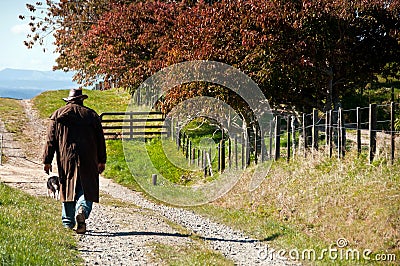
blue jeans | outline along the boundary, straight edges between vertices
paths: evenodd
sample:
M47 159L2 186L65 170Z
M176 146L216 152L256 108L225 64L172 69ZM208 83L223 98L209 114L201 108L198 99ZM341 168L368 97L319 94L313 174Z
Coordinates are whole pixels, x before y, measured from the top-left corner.
M75 224L76 224L75 215L77 212L80 206L82 205L86 220L87 219L88 219L92 209L93 202L86 200L85 201L83 190L80 184L81 183L77 181L75 194L75 198L74 202L63 202L62 205L62 222L64 226L65 227L74 228Z

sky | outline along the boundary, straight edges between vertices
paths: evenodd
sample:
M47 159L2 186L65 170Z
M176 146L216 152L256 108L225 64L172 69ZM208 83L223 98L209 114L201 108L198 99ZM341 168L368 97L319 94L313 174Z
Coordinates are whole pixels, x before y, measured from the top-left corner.
M35 3L35 0L3 0L0 10L0 34L1 38L0 45L0 70L7 68L21 69L38 70L46 71L51 70L55 62L57 55L53 52L55 48L52 42L55 40L50 37L44 41L44 47L48 50L43 53L43 47L37 45L31 49L26 48L23 42L30 30L28 26L30 13L26 8L26 3ZM24 15L29 18L22 21L17 17L20 15Z

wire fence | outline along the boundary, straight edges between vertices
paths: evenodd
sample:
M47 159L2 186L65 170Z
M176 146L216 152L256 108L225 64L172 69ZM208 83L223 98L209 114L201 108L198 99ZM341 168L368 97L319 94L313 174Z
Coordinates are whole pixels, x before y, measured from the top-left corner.
M356 149L358 154L367 153L370 163L378 157L384 157L392 162L399 157L399 151L395 149L396 145L396 140L400 132L395 129L395 117L398 104L393 102L389 104L371 104L367 107L359 107L352 109L346 109L340 108L326 112L320 112L316 110L309 114L303 114L299 117L291 114L274 114L273 119L268 127L267 132L263 132L247 130L240 135L227 138L216 144L216 159L218 163L217 170L223 172L226 167L237 169L244 169L252 163L256 164L268 160L277 160L283 156L288 160L300 156L311 156L315 153L324 153L328 156L342 158L352 149ZM205 151L193 146L188 136L176 134L176 142L178 146L186 156L189 162L193 164L195 159L202 163L205 170L208 166L202 155L209 156L210 151Z
M371 163L377 155L384 156L393 162L398 152L395 148L396 144L396 138L400 132L395 129L395 122L397 103L393 102L389 104L371 104L367 107L359 107L352 109L344 109L340 108L322 113L315 110L310 114L303 114L300 119L291 115L286 115L278 119L279 115L274 117L275 126L280 129L275 136L268 136L268 138L276 138L276 143L275 152L281 148L285 151L285 155L288 160L291 156L300 154L306 156L308 153L321 150L325 151L330 157L335 155L340 158L345 156L346 152L355 147L359 154L367 150L369 157ZM280 152L273 157L278 158L282 155ZM283 137L285 141L278 141Z
M204 175L213 175L213 171L223 172L226 168L233 169L244 169L251 164L256 164L285 157L289 160L299 156L312 156L316 153L322 153L328 156L342 158L352 149L356 149L358 154L367 153L370 164L378 157L384 157L393 163L395 159L400 157L400 151L395 149L397 138L400 132L395 129L396 110L400 109L398 103L392 102L388 104L371 104L366 107L359 107L352 109L344 109L340 107L336 110L321 112L315 109L310 113L297 114L273 112L269 125L243 125L239 131L232 134L228 129L220 128L222 132L222 138L219 142L208 145L194 144L190 138L182 132L183 127L180 123L178 118L172 117L166 120L164 116L157 127L163 128L163 137L171 138L186 158L189 165L196 165L204 170ZM154 129L155 125L146 123L140 127ZM141 98L137 97L138 102L143 103L148 97ZM109 128L123 128L121 124L113 125ZM103 123L110 122L122 122L118 120L103 120ZM124 127L133 128L131 124ZM262 127L264 132L259 131ZM119 134L125 138L124 134Z

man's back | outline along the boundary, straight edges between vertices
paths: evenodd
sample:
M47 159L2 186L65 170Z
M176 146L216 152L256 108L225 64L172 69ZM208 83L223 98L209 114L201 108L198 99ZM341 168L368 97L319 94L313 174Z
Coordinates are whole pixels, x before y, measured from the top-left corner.
M76 181L70 183L65 180L75 180L81 179L86 197L92 201L98 202L98 182L99 164L105 164L106 160L106 150L104 137L100 119L95 111L85 106L80 102L68 102L65 106L55 111L51 117L51 123L48 134L48 139L44 154L44 162L47 163L52 161L53 154L56 153L60 179L67 187L66 198L71 199L74 189Z

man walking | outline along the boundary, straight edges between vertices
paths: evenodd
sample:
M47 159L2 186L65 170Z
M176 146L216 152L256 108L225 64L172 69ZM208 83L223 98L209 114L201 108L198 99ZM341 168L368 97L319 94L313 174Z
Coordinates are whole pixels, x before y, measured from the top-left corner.
M62 202L62 222L64 227L73 229L77 223L76 233L83 234L86 232L86 225L85 221L89 216L91 212L93 202L99 202L99 174L104 171L106 160L106 151L104 135L99 116L95 111L83 105L83 101L89 97L82 94L82 89L71 89L68 97L63 99L67 104L56 111L51 115L51 122L49 126L43 156L44 172L49 173L54 155L56 153L58 172L60 183L60 199Z

